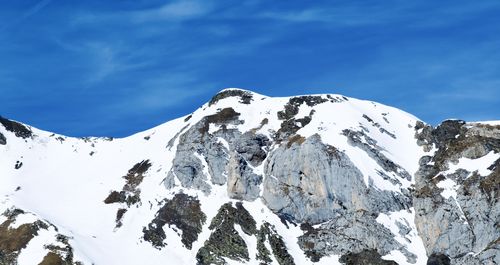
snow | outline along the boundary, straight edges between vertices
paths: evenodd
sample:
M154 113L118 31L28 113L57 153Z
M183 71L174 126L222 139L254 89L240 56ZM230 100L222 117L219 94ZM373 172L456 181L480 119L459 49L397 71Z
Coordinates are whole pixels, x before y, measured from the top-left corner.
M489 153L479 158L475 159L471 159L463 157L458 160L458 163L454 164L452 163L448 164L449 168L447 171L443 172L445 174L451 174L455 172L459 169L463 169L468 171L472 173L472 172L477 171L478 174L482 176L488 176L492 172L487 168L496 162L496 160L500 159L500 153L494 153L494 151L490 151Z
M437 187L443 189L442 193L441 191L441 196L446 199L448 199L452 198L459 210L461 214L460 215L461 218L466 221L465 215L457 199L457 191L459 187L456 182L451 179L447 178L443 180L436 184Z
M259 264L255 259L255 258L257 255L257 238L254 236L250 236L243 232L243 231L240 225L236 224L234 225L235 229L245 242L246 243L250 259L251 258L253 262L254 260L256 265Z
M451 179L447 178L448 179L443 180L436 184L437 187L443 189L442 193L441 191L441 197L442 195L445 199L449 199L451 197L455 200L456 200L457 194L457 190L459 186L458 186L456 182Z
M24 224L28 224L33 223L39 219L34 215L29 213L24 213L26 214L20 214L17 216L16 217L14 222L9 225L9 229L16 229L20 226Z
M224 203L237 201L229 198L226 186L212 185L211 194L207 196L200 191L181 188L177 179L175 189L166 190L162 183L171 167L180 137L176 138L171 149L165 148L178 132L187 130L205 116L214 114L225 108L234 108L243 123L229 126L243 132L254 131L271 139L280 128L283 121L278 119L277 114L291 98L286 97L272 98L249 91L253 96L252 104L241 104L239 96L225 98L210 106L206 103L193 113L191 119L184 121L185 116L128 137L110 140L94 137L86 139L67 137L33 128L35 140L25 140L17 137L0 126L0 131L8 138L7 145L0 147L0 213L12 207L23 209L28 213L20 215L10 227L14 227L37 220L46 220L58 228L58 233L68 236L74 252L75 259L86 264L143 264L146 259L149 264L196 264L196 252L210 236L210 221ZM413 175L418 167L418 159L425 153L415 144L401 145L401 142L414 143L414 125L419 119L400 110L377 103L349 98L344 100L342 95L330 95L330 98L342 99L342 102L325 102L312 107L302 104L295 118L299 119L309 115L314 110L311 122L296 133L306 137L319 133L323 142L344 151L363 174L366 185L373 185L378 189L398 192L411 186L415 180L404 180L384 171L364 150L350 145L341 130L348 129L359 131L366 128L383 154ZM179 191L198 198L208 219L190 251L182 245L179 235L172 227L164 226L167 246L158 251L142 238L142 229L152 220L166 198L171 198ZM115 229L116 211L126 205L104 204L104 200L112 190L120 191L125 183L124 176L132 166L148 158L152 165L139 187L141 191L141 204L130 206L124 216L122 227ZM253 215L258 227L265 222L272 224L284 240L289 252L298 264L313 264L297 244L297 237L304 233L299 227L290 224L288 228L282 223L278 216L269 210L261 200L243 202L243 206ZM417 264L425 264L425 251L414 224L414 210L382 214L376 219L391 230L395 238L418 256ZM19 264L37 264L47 253L42 243L55 242L55 231L50 228L33 239L21 253ZM237 225L237 230L250 248L250 261L246 264L259 264L255 257L256 238L245 235ZM483 166L499 155L491 153L484 157L473 161L460 160L459 165L473 163L483 176ZM408 223L412 229L407 237L411 243L398 234L396 222ZM337 255L321 258L317 264L339 264ZM396 260L402 264L407 264L400 252L394 251L384 258ZM211 178L204 156L195 153L203 165L203 172L209 182ZM379 176L378 170L400 181L402 185L395 185ZM229 143L221 137L217 140L229 151ZM13 167L18 160L24 163L18 171ZM394 134L396 139L380 131L380 127ZM221 128L210 123L209 133ZM262 165L252 169L257 173L263 174ZM0 215L0 224L7 219ZM374 121L370 123L363 115L367 116ZM317 95L326 99L327 95Z
M495 126L500 125L500 120L496 120L492 121L483 121L467 122L470 123L479 123L484 124L491 125Z
M418 235L414 220L415 216L415 211L413 207L408 210L404 210L387 213L389 214L380 213L376 219L377 222L383 225L390 230L393 235L395 240L403 245L408 250L417 256L417 262L413 265L423 265L427 263L427 257L424 245L422 239ZM382 257L383 259L396 261L399 265L408 265L412 264L407 261L405 256L399 250L393 250L389 254ZM398 227L398 223L408 227L411 229L409 233L404 236L400 234L400 228Z

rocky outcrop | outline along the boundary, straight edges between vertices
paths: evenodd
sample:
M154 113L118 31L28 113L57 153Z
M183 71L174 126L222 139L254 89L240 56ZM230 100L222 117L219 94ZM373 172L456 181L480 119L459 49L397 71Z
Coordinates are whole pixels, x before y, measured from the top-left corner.
M257 232L256 223L249 212L244 208L241 202L236 203L236 208L232 206L232 203L226 203L219 209L218 213L211 222L209 229L213 231L209 238L199 250L196 257L199 265L212 264L226 264L224 258L227 258L238 261L247 261L250 259L247 245L239 233L235 228L235 225L239 225L244 233L249 236L254 236Z
M258 249L257 260L261 260L261 264L271 264L272 260L271 257L271 250L276 260L280 265L294 265L295 263L292 256L288 252L286 245L282 237L276 231L274 226L266 222L264 222L261 226L258 232L257 239L257 251ZM269 250L266 246L266 241L272 249Z
M229 137L227 135L237 134L236 130L228 130L226 126L230 124L238 124L242 122L238 120L239 113L237 113L231 108L226 108L213 115L205 117L194 125L179 137L179 142L173 162L173 166L165 180L165 185L168 189L173 187L176 179L180 182L181 186L187 188L194 188L202 191L206 194L210 194L211 188L210 183L216 185L224 185L227 181L225 172L227 164L229 151L218 139L219 136L234 139L233 135ZM217 134L210 133L210 126L221 126ZM204 173L205 163L211 179Z
M278 119L282 121L280 129L276 132L275 139L277 141L282 141L293 135L301 128L305 126L311 122L314 110L310 111L309 115L302 117L295 117L299 113L299 109L302 104L304 104L310 107L323 103L329 100L320 96L301 96L299 97L293 97L289 99L288 103L284 106L284 110L277 112Z
M277 148L269 155L264 168L265 177L264 182L264 189L262 197L266 205L277 214L291 217L298 222L320 223L331 219L347 209L352 212L363 211L378 213L383 212L398 211L402 209L408 209L411 205L411 198L403 194L375 189L365 185L362 174L350 160L348 156L334 147L325 145L318 135L314 135L301 142L284 144Z
M424 148L429 151L434 148L434 152L420 159L420 167L415 176L416 180L414 202L416 213L415 221L420 235L424 242L429 258L429 264L500 264L499 245L500 231L498 221L500 217L500 206L499 202L500 192L500 159L493 161L491 165L477 164L476 170L470 171L462 167L471 167L463 165L459 161L466 161L471 164L477 163L488 154L499 157L500 149L500 126L494 126L478 124L470 124L457 120L449 120L434 128L421 124L417 125L416 137Z
M4 126L6 130L11 132L15 134L16 137L19 137L24 139L32 137L33 134L31 129L28 127L20 123L4 118L0 116L0 123Z
M116 225L113 232L99 229L96 236L89 234L100 222L81 228L80 224L60 213L54 218L74 239L52 231L52 241L42 246L41 264L74 264L70 242L80 240L81 253L95 263L110 263L90 242L103 249L110 244L121 246L117 239L125 241L123 249L132 249L138 244L148 254L154 262L213 264L248 263L291 265L312 263L331 259L334 263L388 265L399 264L434 265L469 264L500 264L499 206L500 180L500 126L447 120L435 128L419 122L409 115L373 102L354 100L334 95L300 96L276 100L244 90L230 89L220 92L197 111L183 118L124 139L70 138L38 131L36 138L29 126L1 118L0 144L21 144L19 151L9 145L4 149L8 161L0 164L8 175L0 206L16 208L9 203L25 204L22 209L38 210L39 204L28 202L32 195L44 197L28 183L54 182L73 175L63 167L47 171L45 166L92 161L91 166L115 164L126 155L152 158L143 160L112 180L95 176L99 170L88 170L88 179L97 182L83 186L111 192L102 202L97 201L99 217L115 218ZM0 264L15 264L19 254L34 237L56 227L42 220L10 227L22 211L13 210L0 217ZM61 187L42 186L52 192L82 180L79 173L77 179L61 181ZM75 209L93 212L84 197L70 202L79 205ZM41 176L29 176L36 171L32 165L42 167ZM60 151L65 157L62 161L52 156ZM122 258L119 263L127 264L133 261ZM53 217L42 207L43 216ZM18 142L11 133L24 140ZM137 148L138 144L145 144L145 148ZM141 194L141 188L151 193Z
M152 165L149 160L143 160L133 166L123 178L127 181L126 182L121 191L111 191L109 195L105 198L104 203L109 204L119 203L123 204L128 208L122 208L117 210L116 219L116 228L121 227L124 215L127 211L127 209L133 205L137 204L141 202L140 195L141 191L139 187L144 178L146 173L151 166Z
M226 89L216 94L209 102L209 106L216 104L219 100L230 97L239 97L240 99L239 103L245 104L249 104L253 100L253 96L251 92L246 91L238 89Z
M5 136L1 133L0 134L0 145L6 145L7 141Z
M345 154L322 143L321 138L317 135L306 139L301 144L297 142L289 146L284 144L274 150L269 156L264 167L265 175L263 197L264 203L273 211L284 216L289 216L297 222L321 223L333 217L335 213L344 208L359 209L367 209L364 193L367 189L363 182L362 175Z
M339 261L344 264L347 265L399 265L395 262L382 259L380 255L377 251L373 250L365 250L358 253L350 253L342 256Z
M242 133L235 129L228 129L228 126L242 123L238 118L239 114L230 108L226 108L213 115L205 117L180 136L172 168L164 182L166 187L170 189L175 185L175 179L179 179L181 187L198 189L209 195L211 188L211 184L218 185L227 184L228 193L231 198L249 200L254 200L258 198L262 181L262 176L254 173L253 168L257 167L267 158L267 152L270 142L266 136L250 132ZM210 126L217 128L210 130Z
M402 252L410 263L416 262L416 256L412 254L410 249L406 249L403 245L396 241L391 231L376 221L377 214L361 211L352 213L347 210L345 210L330 220L322 224L318 228L314 228L307 223L303 224L301 227L304 231L304 235L299 238L299 244L306 254L313 261L318 261L321 257L334 254L349 257L347 260L357 260L355 253L363 253L367 251L376 253L380 257L388 254L393 250L398 250ZM410 228L402 224L400 231L408 230ZM349 264L365 264L363 263L354 263ZM386 264L384 263L372 263L375 264Z
M69 265L83 265L79 262L74 260L72 247L69 243L69 238L61 234L55 234L59 230L51 224L41 220L36 220L19 225L15 228L11 227L21 215L32 215L31 213L27 213L20 209L14 208L8 210L2 214L6 219L0 226L0 264L5 265L17 264L17 259L20 254L28 245L32 241L43 232L47 232L50 228L55 233L52 244L49 242L50 236L44 235L44 240L48 241L41 247L47 253L39 264L44 265L62 264Z
M171 200L165 200L164 204L157 212L154 219L149 223L148 227L143 229L144 237L143 235L144 240L150 242L155 248L161 248L167 244L165 241L166 237L164 226L167 225L176 231L178 229L182 232L181 241L187 249L192 249L192 243L198 239L198 236L202 229L202 225L206 222L206 215L201 211L200 204L198 199L182 193L178 193Z

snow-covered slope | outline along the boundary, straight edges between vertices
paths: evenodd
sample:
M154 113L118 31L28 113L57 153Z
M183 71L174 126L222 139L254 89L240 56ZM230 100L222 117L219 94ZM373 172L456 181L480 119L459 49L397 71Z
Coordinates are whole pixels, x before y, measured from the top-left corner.
M426 264L430 249L424 243L416 225L412 191L416 185L414 175L419 169L419 159L427 153L414 136L418 118L400 110L377 103L349 98L339 95L321 95L273 98L238 89L226 89L191 114L126 138L72 138L47 132L2 118L0 128L0 214L0 264L63 264L58 262L95 264L362 264L367 255L376 264ZM456 199L453 180L436 184L443 189L442 196ZM480 170L499 160L496 148L481 160ZM458 166L470 167L475 164L468 160L460 160Z

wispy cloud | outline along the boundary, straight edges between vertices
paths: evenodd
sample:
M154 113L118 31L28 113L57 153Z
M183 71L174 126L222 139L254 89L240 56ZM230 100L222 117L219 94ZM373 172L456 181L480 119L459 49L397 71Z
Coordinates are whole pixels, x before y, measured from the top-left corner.
M423 27L440 27L470 19L474 15L479 15L483 12L500 8L497 1L483 1L480 3L467 1L460 4L444 1L435 4L435 8L426 8L425 2L420 2L408 1L404 2L398 1L373 2L369 1L358 2L354 1L346 2L320 6L311 6L295 10L283 10L263 11L255 14L255 17L262 19L271 19L284 22L299 23L319 22L331 27L338 26L373 26L381 24L386 24L403 23L398 26L422 28Z
M2 31L14 26L20 23L24 20L36 14L37 13L49 4L53 0L41 0L33 6L17 17L10 21L4 21L4 26L0 27L0 31Z
M90 13L86 12L82 12L71 18L71 23L75 25L86 24L95 24L112 21L120 23L128 23L137 24L157 22L182 22L188 20L200 18L209 14L212 12L215 6L210 1L190 0L179 0L177 1L173 1L166 4L155 7L131 10L116 10L112 12L94 12Z
M140 80L138 84L124 89L122 94L116 95L116 102L103 106L106 112L126 114L132 112L136 114L143 113L152 113L167 109L170 109L185 104L185 100L205 94L211 89L217 86L213 83L207 83L195 78L196 74L182 73L165 73L156 77L144 80Z
M192 0L187 0L185 1L180 1L172 2L156 8L137 11L131 12L128 14L133 21L138 22L154 21L163 20L184 20L196 18L207 14L213 9L210 3L206 1Z

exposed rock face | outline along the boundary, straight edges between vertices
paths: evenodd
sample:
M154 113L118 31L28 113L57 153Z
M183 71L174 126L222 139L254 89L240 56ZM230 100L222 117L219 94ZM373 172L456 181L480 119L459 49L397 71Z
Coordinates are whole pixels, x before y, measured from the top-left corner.
M395 240L391 231L376 221L376 214L370 214L363 211L351 213L345 210L327 222L322 224L318 228L314 228L307 224L303 224L302 228L305 232L303 236L299 237L299 244L305 252L313 261L317 261L322 257L331 254L335 254L349 257L357 253L362 253L365 251L373 251L381 257L396 249L401 251L407 258L409 262L414 263L416 256L409 250ZM352 262L348 264L365 264ZM403 227L401 230L407 229L407 227ZM357 260L354 256L351 260ZM386 264L384 263L372 263L375 264Z
M281 235L277 233L273 225L266 222L262 224L258 232L257 251L258 249L257 259L261 261L261 264L270 264L272 261L271 257L271 251L273 255L280 265L294 265L295 263L292 256L288 252L286 245ZM266 241L270 246L272 251L269 250L266 246Z
M4 126L7 131L13 132L16 136L24 139L29 138L33 135L31 129L20 123L10 120L4 118L0 116L0 123Z
M256 223L248 211L242 206L241 202L238 202L235 209L231 203L226 203L220 208L218 213L213 219L210 225L209 229L213 231L209 238L198 252L197 257L198 264L226 264L224 257L239 261L248 261L249 259L248 247L244 240L235 228L235 225L239 225L244 233L250 236L257 233Z
M0 145L6 145L7 141L6 142L6 138L1 132L0 135Z
M227 130L225 126L232 124L237 124L241 122L238 119L239 114L230 108L226 108L216 114L208 116L204 118L193 126L186 132L180 136L179 143L177 147L176 155L173 162L173 166L165 182L166 188L172 188L175 177L179 180L182 186L188 188L193 188L201 190L208 195L212 189L210 183L217 185L224 185L227 180L224 172L227 164L228 151L220 141L218 141L218 136L210 133L209 129L211 125L216 126L222 124L223 128L219 130L219 134L229 134L236 133L235 130ZM210 174L211 178L209 181L207 175L203 173L205 163L209 167L206 169Z
M55 233L59 230L53 225L41 220L37 220L30 222L24 223L15 228L11 227L22 215L32 215L19 209L9 209L0 216L7 218L4 222L0 224L0 264L5 265L17 264L17 259L23 249L26 249L29 243L42 233L46 233L49 229L55 234L52 242L48 241L51 238L45 234L44 236L46 241L42 248L46 253L39 264L44 265L62 264L69 265L81 265L81 262L74 261L72 245L71 247L66 236Z
M354 210L360 210L368 208L364 195L367 189L363 182L362 176L358 169L354 166L347 156L334 148L324 145L321 141L320 137L316 135L305 140L302 144L296 143L289 146L283 144L271 153L265 165L265 174L263 199L267 206L276 213L292 217L295 221L302 222L320 223L333 217L340 210L344 208L350 208Z
M333 95L300 96L274 99L243 90L229 89L219 93L195 112L185 117L123 139L72 138L53 135L0 117L0 145L5 145L9 136L9 146L0 149L0 209L5 212L0 218L0 264L15 264L29 242L48 231L51 241L38 247L44 251L39 257L41 264L76 264L71 243L76 242L75 257L82 258L85 264L137 264L144 260L157 264L313 264L317 262L338 264L411 265L500 264L500 203L500 125L473 124L460 121L446 121L434 128L401 111L380 104ZM142 253L100 253L112 245L115 249L136 250ZM115 171L114 165L128 165L128 172ZM50 223L37 217L36 211L51 219ZM69 204L59 205L60 197L68 198ZM18 203L27 211L14 210ZM15 226L16 219L27 222ZM11 138L11 132L23 140ZM74 187L83 189L72 194Z
M163 226L167 224L182 231L182 242L186 248L191 249L193 242L197 240L199 232L201 232L202 226L206 221L206 215L201 211L199 199L180 193L175 195L173 199L164 201L166 202L157 213L155 217L148 226L149 227L143 229L144 236L144 240L149 241L155 248L160 248L166 245L165 241L166 237Z
M380 255L374 250L364 250L364 251L357 253L352 253L344 255L340 258L340 262L341 262L347 265L397 265L397 263L393 261L383 260Z
M220 100L230 97L240 97L240 103L246 104L250 104L250 103L253 99L253 94L247 91L236 89L228 89L230 90L225 90L220 92L213 97L209 102L209 106L215 104Z
M115 222L116 222L116 228L121 227L124 215L131 206L140 203L140 195L141 191L139 187L145 176L145 174L151 166L150 160L143 160L133 166L123 178L127 181L126 182L121 191L113 191L108 195L104 201L105 204L121 203L125 208L121 208L117 210Z
M468 170L466 162L472 163L486 159L490 155L494 155L500 153L500 126L494 126L478 124L467 124L462 121L445 121L438 127L434 128L420 124L417 128L416 136L419 141L427 150L431 150L431 146L435 147L436 151L420 159L420 168L415 176L416 180L414 203L417 215L415 220L419 233L423 239L427 252L430 256L428 264L500 264L499 245L500 232L498 220L500 220L500 206L499 202L500 190L500 159L477 166L473 172Z

